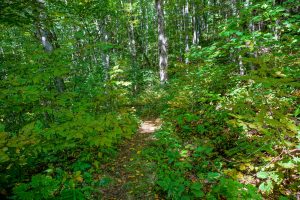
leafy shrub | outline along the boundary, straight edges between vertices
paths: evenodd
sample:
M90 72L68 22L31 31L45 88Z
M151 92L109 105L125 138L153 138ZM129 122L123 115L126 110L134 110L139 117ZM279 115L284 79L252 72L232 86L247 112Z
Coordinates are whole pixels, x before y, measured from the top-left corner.
M175 78L168 89L170 95L168 106L163 115L165 122L172 127L167 130L173 130L167 135L177 138L177 146L172 145L173 158L182 162L187 162L191 165L182 164L183 168L176 166L172 162L160 174L158 183L162 191L169 195L169 198L179 198L190 195L189 199L194 198L190 189L193 180L201 184L206 198L217 199L247 199L262 199L258 192L265 198L296 198L298 181L294 180L299 178L298 158L299 146L299 114L298 110L299 94L299 85L296 78L299 74L299 63L294 56L299 54L299 48L292 42L299 39L291 22L296 15L290 16L284 15L284 10L294 1L286 2L281 6L271 8L271 1L264 3L257 2L240 12L249 12L253 8L257 12L256 16L244 19L241 13L241 18L228 20L228 23L221 27L218 41L203 47L193 47L188 55L193 64L188 65L184 71L177 64L178 70L173 69ZM271 21L270 27L276 27L275 18L286 24L291 28L281 25L281 39L273 37L271 29L265 29L258 31L244 31L239 24L247 24L255 22L259 18ZM185 151L186 144L208 148L213 148L211 152L203 158L192 153L196 148L187 151L187 159L179 156L181 151ZM246 73L243 77L239 75L240 62L242 62ZM170 139L162 138L163 142L174 141ZM197 175L196 179L190 178L191 174ZM290 45L285 45L285 40L290 41ZM182 178L175 179L173 173Z
M202 140L195 141L191 144L183 145L183 141L176 137L170 128L170 124L162 128L162 130L157 133L156 137L157 137L161 146L155 147L160 149L159 153L148 157L157 161L157 182L158 190L169 199L218 199L222 198L231 199L237 199L241 198L250 199L262 199L261 195L258 192L257 188L251 185L244 185L230 178L228 178L226 174L222 172L224 164L212 146L206 144L198 146L196 144ZM168 145L168 149L163 147Z
M16 199L27 200L38 199L36 200L49 199L54 198L55 194L59 188L59 183L58 181L53 179L49 176L41 175L36 175L31 178L31 182L29 183L23 183L19 185L14 188L14 194L17 195L13 198Z
M207 196L207 199L211 200L218 199L222 199L224 198L230 200L238 199L255 200L263 199L261 195L257 193L257 188L251 185L244 185L238 182L231 179L225 178L221 178L218 184L212 187L212 189Z

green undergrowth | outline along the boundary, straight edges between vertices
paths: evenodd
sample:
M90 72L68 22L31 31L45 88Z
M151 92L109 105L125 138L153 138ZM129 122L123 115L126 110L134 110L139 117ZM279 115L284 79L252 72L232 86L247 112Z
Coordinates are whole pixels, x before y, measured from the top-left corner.
M142 91L138 94L134 101L137 109L137 113L141 118L146 119L151 119L158 118L161 114L162 110L164 110L169 96L167 92L164 87L163 88L160 84L156 84L154 85L149 85Z
M13 87L1 94L8 103L1 115L6 117L4 123L0 123L0 198L4 198L26 200L37 199L102 199L100 189L106 186L106 180L101 167L119 153L118 144L125 142L137 132L139 120L134 110L128 107L129 101L128 88L120 83L122 82L119 77L122 71L117 69L111 76L105 88L99 84L92 93L83 97L80 93L88 93L91 88L84 88L80 91L73 92L69 91L59 94L53 91L52 96L46 96L44 102L38 104L34 101L28 101L27 95L30 95L33 91L23 89L31 87L26 83L19 83L23 93L17 93ZM20 118L14 129L9 125L16 117ZM10 115L10 106L14 106L15 115ZM42 98L44 93L34 93Z
M258 10L261 4L253 5L253 9L258 12L257 15L271 22L275 19L281 19L285 25L281 27L281 38L272 37L273 32L268 30L250 31L242 29L242 24L254 23L256 17L247 17L243 14L238 18L233 18L221 27L218 40L202 46L194 46L188 54L190 64L173 63L168 70L171 75L169 84L166 88L167 96L162 112L162 118L165 124L157 134L157 142L149 154L157 164L157 191L163 198L174 199L295 199L299 196L300 174L300 113L299 54L298 13L287 17L281 8L269 13L264 8L267 3ZM228 58L235 57L235 63Z
M164 126L161 130L156 133L157 142L151 147L145 150L149 159L156 163L156 171L157 175L156 180L156 191L159 196L169 199L243 199L262 199L255 187L249 184L242 184L222 172L224 162L221 157L214 149L212 144L206 143L194 137L191 142L185 142L174 133L171 124L169 124Z
M294 83L294 74L285 73L291 78L284 84L278 84L281 78L275 80L271 77L257 78L262 75L258 72L241 77L235 75L235 70L228 65L223 66L215 64L215 67L202 65L198 66L184 66L185 70L181 70L181 79L174 79L168 90L169 97L162 116L165 125L156 135L157 141L152 150L148 150L150 156L157 164L157 174L156 189L158 194L168 199L296 199L299 183L299 146L300 142L299 117L299 94L298 85Z
M102 72L91 76L79 75L77 68L69 67L69 53L60 54L56 52L52 54L45 53L41 47L29 41L24 39L24 43L32 45L22 52L22 56L12 60L4 59L1 65L4 67L1 80L0 105L0 199L79 199L101 199L100 188L104 187L106 180L103 175L101 166L111 160L113 156L117 155L119 143L125 142L137 132L139 120L134 110L128 106L131 102L130 84L123 74L127 73L123 66L112 66L108 78L104 80ZM58 91L54 80L56 76L64 77L65 81L63 91ZM63 62L51 64L60 67L59 69L48 67L41 69L41 65L48 65L47 59ZM67 74L76 75L68 79Z
M111 160L113 156L117 154L116 144L129 137L137 131L137 119L127 114L108 113L98 118L83 118L82 125L80 128L80 119L76 121L77 134L71 134L65 131L61 134L52 133L54 126L47 134L47 129L40 129L36 123L29 127L23 132L22 137L11 137L6 139L7 143L2 144L7 150L5 151L6 161L2 161L1 169L6 171L1 172L1 186L7 184L12 187L13 199L101 199L101 194L99 189L104 186L106 180L102 173L101 165ZM5 136L6 133L2 131L1 136ZM27 140L22 138L27 136ZM74 130L71 126L70 131Z

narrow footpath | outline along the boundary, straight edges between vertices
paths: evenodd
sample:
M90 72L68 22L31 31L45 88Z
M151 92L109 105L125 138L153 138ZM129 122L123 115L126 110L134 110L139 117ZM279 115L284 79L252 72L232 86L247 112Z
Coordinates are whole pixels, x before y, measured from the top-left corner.
M107 176L112 181L106 188L101 191L103 195L102 199L112 200L116 199L120 200L141 199L157 199L154 191L155 177L156 179L155 173L153 169L155 164L148 160L143 154L144 149L147 149L155 140L153 132L160 128L161 123L159 119L155 119L151 120L146 120L141 123L137 134L134 135L132 139L125 143L120 146L120 150L117 158L103 167Z

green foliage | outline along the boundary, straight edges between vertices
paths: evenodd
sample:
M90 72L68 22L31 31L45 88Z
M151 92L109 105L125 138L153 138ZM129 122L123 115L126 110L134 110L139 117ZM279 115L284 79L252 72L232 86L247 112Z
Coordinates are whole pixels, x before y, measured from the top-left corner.
M245 185L226 177L225 173L221 172L224 162L222 162L211 146L203 145L197 146L195 145L201 141L194 138L195 141L191 144L183 145L183 141L178 138L170 128L170 125L165 125L156 135L159 142L157 148L160 150L153 152L148 156L157 163L157 184L161 192L166 195L168 199L196 199L200 198L211 199L221 199L219 198L234 199L242 198L249 199L263 199L255 187L250 185ZM168 145L168 148L163 147Z
M24 27L1 28L1 53L0 60L1 64L0 75L1 88L0 97L0 139L0 190L6 193L13 188L15 199L51 199L55 198L70 199L94 199L93 195L100 193L95 188L100 187L94 177L99 167L100 163L108 161L117 144L131 137L137 130L138 121L134 110L126 106L131 104L130 95L131 81L126 78L127 74L126 66L117 65L110 69L108 78L104 80L104 72L97 67L89 67L84 57L86 52L77 56L76 62L72 58L75 54L75 41L70 38L63 38L57 29L57 36L61 38L60 43L54 51L50 53L45 52L41 47L32 30L37 28L24 24ZM64 81L64 91L58 91L57 76ZM42 173L46 170L54 171L46 175L36 175ZM109 44L102 44L101 49L108 48Z
M220 34L214 43L202 47L194 46L188 56L193 64L188 65L186 70L182 70L179 63L176 67L174 77L168 90L171 95L164 116L165 123L170 123L172 132L164 136L180 138L177 146L171 145L171 139L159 139L165 142L170 141L168 145L163 144L164 147L169 146L173 147L172 154L165 152L172 157L168 158L168 168L163 165L157 181L161 190L168 194L170 199L175 198L179 199L184 197L195 198L190 190L193 181L201 183L206 199L263 199L259 193L266 198L295 198L297 191L296 186L299 182L294 179L292 174L299 178L298 156L299 146L299 126L298 119L299 86L297 77L299 73L299 63L294 55L299 55L299 49L296 44L299 40L295 27L299 27L299 15L294 13L286 14L287 9L296 4L294 0L280 5L274 6L272 1L264 2L254 2L251 6L240 9L240 18L231 18L220 26ZM268 22L268 26L256 31L250 31L244 28L262 21ZM246 76L238 76L241 61L246 72ZM192 150L185 150L185 145L197 146ZM274 29L280 30L276 38ZM294 184L287 184L290 180ZM285 42L290 41L290 46ZM238 60L241 55L242 61ZM176 161L181 163L175 165ZM292 26L291 21L295 22Z
M56 170L50 169L46 170L48 174L46 175L39 174L32 177L31 181L28 183L24 183L18 184L13 188L14 195L14 199L62 199L93 199L95 195L99 195L96 189L97 185L97 181L93 180L92 175L88 172L91 172L91 168L87 172L77 171L70 173L57 168Z
M153 2L144 0L125 2L108 0L64 1L51 1L21 0L17 2L4 0L0 5L0 195L17 199L93 199L101 197L100 189L110 186L111 179L102 173L102 169L118 152L118 144L130 138L138 128L138 115L148 118L161 116L165 124L156 135L155 145L146 151L147 158L156 164L156 190L163 199L295 199L299 189L300 109L299 105L300 89L299 44L300 40L299 29L300 25L299 4L298 0L278 1L271 0L231 1L227 0L221 1L204 0L200 1L166 1L164 8L169 58L168 84L161 86L159 82L156 63L159 57L157 50L157 22Z
M207 199L216 199L225 198L229 200L240 199L254 200L264 199L257 193L257 189L254 186L250 185L244 185L238 182L231 179L223 178L221 178L219 183L215 186L213 187L211 192L208 195Z
M48 199L53 198L55 193L58 189L58 181L55 180L48 176L40 175L36 175L34 176L33 176L30 183L23 183L14 188L14 194L16 195L14 199L22 199L26 200L35 199L41 200L39 199Z
M6 179L15 180L19 179L20 174L12 174L21 166L22 171L21 176L25 173L30 173L30 167L39 163L41 165L51 164L57 165L61 162L67 164L69 159L81 159L81 162L77 162L72 165L72 169L76 172L73 178L77 181L83 179L87 181L91 178L90 175L80 173L89 169L93 169L89 163L102 158L105 152L100 149L110 148L123 138L128 138L134 133L137 128L136 120L129 115L118 115L109 113L98 118L86 117L75 118L58 126L58 124L54 125L49 128L43 129L38 128L37 123L25 126L20 135L6 138L1 152L4 155L1 161L3 167L8 169L9 173L0 175ZM30 200L31 196L38 199L42 188L51 191L57 188L51 183L51 179L47 176L43 179L38 176L33 178L31 184L22 184L14 190L17 196L22 196L23 192ZM38 187L37 180L45 181L40 184L46 187ZM72 194L70 191L65 191L62 195ZM48 185L55 187L53 188L48 188ZM65 169L70 168L66 164ZM48 193L41 192L48 196ZM6 137L4 132L2 135ZM76 123L71 121L76 120ZM98 163L93 164L97 166ZM79 193L75 191L74 194Z
M81 191L77 189L70 189L68 190L64 190L61 192L61 196L57 199L71 200L75 200L73 199L80 200L84 200L85 198Z

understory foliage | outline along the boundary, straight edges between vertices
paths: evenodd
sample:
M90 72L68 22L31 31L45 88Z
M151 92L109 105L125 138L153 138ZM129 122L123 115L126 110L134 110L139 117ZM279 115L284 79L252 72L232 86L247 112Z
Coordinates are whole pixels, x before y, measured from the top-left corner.
M134 111L130 106L131 81L127 79L128 73L126 61L114 62L108 71L104 72L101 64L87 63L84 50L78 48L80 37L76 43L71 37L67 38L57 30L56 41L52 44L57 48L52 52L47 52L35 37L32 25L27 25L9 28L1 23L1 31L0 86L0 199L6 198L19 199L94 199L101 198L100 189L106 184L105 179L101 174L101 165L111 159L116 152L116 145L124 140L128 139L137 131L138 119ZM102 44L101 49L109 49L111 44Z
M137 132L139 119L161 117L163 125L147 143L147 149L139 149L135 155L138 161L144 156L152 166L144 172L152 172L148 177L155 186L153 197L161 199L206 199L210 200L263 199L299 199L300 193L300 59L300 9L298 0L194 0L164 1L88 0L82 1L24 0L16 1L4 0L0 4L0 199L32 200L53 199L101 199L105 190L112 185L113 180L107 175L105 167L117 157L120 144L126 142ZM168 75L168 81L159 79L159 74ZM139 167L148 167L143 163L134 163ZM133 193L144 193L122 188Z
M155 148L160 148L160 152L151 154L158 166L157 171L157 190L169 199L297 199L299 195L300 166L299 91L300 86L299 81L300 74L299 61L299 14L288 15L284 12L293 5L287 2L281 6L271 8L271 3L262 2L253 5L241 11L241 17L232 19L220 27L220 32L218 40L206 46L195 46L189 54L192 64L187 65L179 63L174 65L174 77L171 81L168 90L169 98L166 109L162 117L165 125L156 135L159 142ZM240 28L259 19L267 20L269 29L253 31L246 31ZM246 74L241 77L238 62L233 63L228 59L233 54L241 54L243 66ZM272 26L281 31L280 38L275 38ZM246 13L256 10L256 16L250 16ZM280 18L280 24L274 23Z
M15 70L14 74L4 79L1 95L2 106L1 114L2 120L0 134L1 141L0 145L1 165L0 178L2 187L13 188L14 199L51 199L55 198L62 199L93 199L101 196L98 189L102 187L102 177L94 177L100 170L100 163L102 163L115 152L115 145L124 139L129 138L136 132L138 121L133 109L119 106L129 102L127 93L122 81L118 78L122 72L117 66L111 74L110 80L105 87L95 85L93 89L85 88L77 88L60 94L44 87L50 87L51 83L46 83L42 80L35 80L37 71L31 68L32 72L27 74L19 69L11 67L10 70ZM19 64L15 67L23 66ZM65 84L68 88L72 87Z

